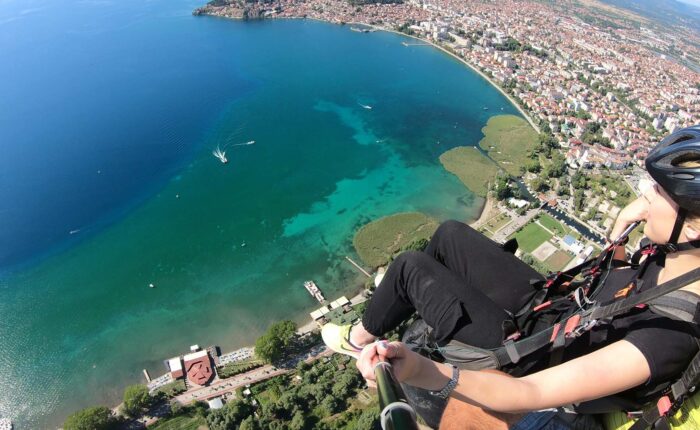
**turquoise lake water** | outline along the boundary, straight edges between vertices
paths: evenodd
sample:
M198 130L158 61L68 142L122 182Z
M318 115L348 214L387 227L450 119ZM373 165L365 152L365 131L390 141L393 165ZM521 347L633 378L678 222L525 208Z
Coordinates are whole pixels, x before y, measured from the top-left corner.
M287 317L302 322L315 303L301 286L305 279L315 279L328 298L356 292L363 281L343 257L354 256L351 239L356 228L378 217L402 211L421 211L440 219L472 219L483 203L440 166L438 156L451 147L476 144L490 115L517 112L493 87L460 63L430 46L402 46L403 36L381 32L361 34L340 26L309 21L241 22L190 15L199 2L187 0L117 1L88 0L55 2L0 1L0 95L0 360L0 415L12 418L20 429L57 427L71 411L96 404L117 404L125 385L142 381L142 368L157 376L164 372L162 360L186 351L191 344L218 344L225 350L251 343L271 322ZM230 162L223 166L210 153L217 145L226 150Z

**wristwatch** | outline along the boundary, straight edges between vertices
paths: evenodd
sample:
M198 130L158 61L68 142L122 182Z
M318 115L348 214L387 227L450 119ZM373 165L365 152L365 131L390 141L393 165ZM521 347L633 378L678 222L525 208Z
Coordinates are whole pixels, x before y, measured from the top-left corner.
M428 391L432 395L446 400L457 385L459 378L459 370L456 366L452 365L452 377L443 389L439 391Z

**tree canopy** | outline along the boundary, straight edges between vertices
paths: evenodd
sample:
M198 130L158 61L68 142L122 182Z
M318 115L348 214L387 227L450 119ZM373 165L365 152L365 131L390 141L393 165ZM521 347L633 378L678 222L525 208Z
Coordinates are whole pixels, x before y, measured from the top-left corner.
M255 352L257 357L267 362L272 362L277 360L283 355L285 348L290 346L296 337L296 324L292 321L286 320L272 324L265 334L258 338L255 344Z
M141 384L136 384L127 387L124 392L123 403L124 401L123 410L126 415L132 417L138 417L150 407L152 399L146 386Z
M84 409L69 416L65 421L63 425L64 430L110 430L115 429L118 424L116 418L112 415L111 410L103 406L97 406Z

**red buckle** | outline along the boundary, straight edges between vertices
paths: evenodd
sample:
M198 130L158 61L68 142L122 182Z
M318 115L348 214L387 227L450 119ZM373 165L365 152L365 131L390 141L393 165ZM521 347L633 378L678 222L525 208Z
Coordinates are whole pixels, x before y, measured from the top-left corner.
M561 324L559 323L558 323L553 327L553 331L550 339L550 343L554 342L554 341L556 338L560 328Z
M666 416L670 410L672 406L672 402L668 396L663 396L665 397L661 397L657 403L657 408L659 412L660 416Z
M574 315L568 319L565 325L565 334L569 334L575 330L578 327L581 317L579 314L575 314L577 315Z
M547 307L551 305L552 301L551 300L534 307L532 311L536 312Z
M639 304L634 307L636 308L643 309L647 308L647 304Z
M504 343L508 341L514 341L520 338L521 337L521 333L518 331L516 331L516 332L508 336L504 341Z

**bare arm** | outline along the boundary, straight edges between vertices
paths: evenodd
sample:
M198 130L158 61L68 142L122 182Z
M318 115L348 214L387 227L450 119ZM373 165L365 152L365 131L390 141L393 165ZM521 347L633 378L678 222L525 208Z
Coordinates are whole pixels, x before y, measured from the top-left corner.
M453 395L454 400L474 403L484 408L504 412L523 412L565 405L600 398L617 393L644 383L650 377L650 371L647 361L639 350L627 341L619 341L590 354L528 376L517 378L491 373L467 371Z
M454 411L455 402L464 402L494 411L513 413L544 409L604 397L642 384L650 377L650 371L647 361L639 350L627 341L618 341L597 351L546 370L520 378L514 378L503 374L479 371L462 371L459 382L451 397L450 403ZM411 385L431 390L438 390L445 386L451 375L451 369L448 365L436 363L409 350L399 343L392 343L386 348L369 345L365 349L357 363L365 378L372 379L373 357L382 356L392 361L397 378Z

